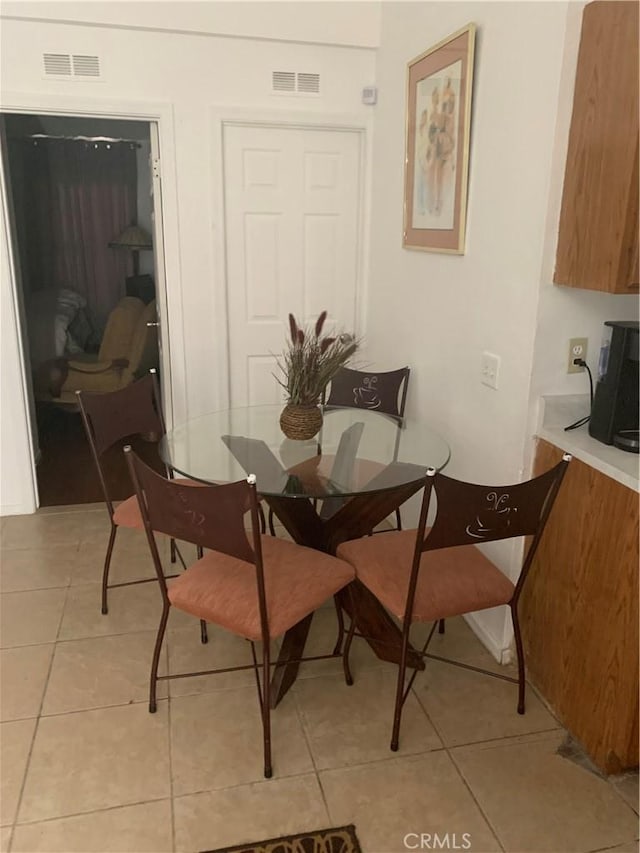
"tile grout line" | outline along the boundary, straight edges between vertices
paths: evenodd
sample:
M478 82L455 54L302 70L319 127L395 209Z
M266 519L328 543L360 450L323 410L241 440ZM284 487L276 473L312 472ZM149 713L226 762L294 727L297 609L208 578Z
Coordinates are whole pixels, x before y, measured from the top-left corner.
M166 796L153 799L145 799L138 801L112 805L92 809L88 811L76 812L35 819L15 824L15 828L28 827L76 818L80 818L112 811L154 803L158 803L168 801L169 797Z
M472 789L452 755L450 750L446 748L446 752L464 786L468 791L480 814L484 820L499 846L502 851L507 851L498 832L491 821L474 793Z
M41 697L33 733L24 770L23 776L15 812L14 814L8 851L10 853L15 839L15 829L18 824L18 819L22 805L26 783L29 771L36 739L40 725L45 697L48 687L56 651L58 639L67 602L68 586L65 589L65 596L63 605L61 609L49 665Z
M329 824L332 819L324 788L320 778L320 773L317 767L310 741L310 737L304 721L304 714L302 713L296 692L293 689L292 691L296 713L311 760L317 784L319 788Z
M460 770L451 753L451 749L445 743L442 735L434 720L429 715L427 710L416 691L412 686L412 691L419 704L422 708L428 720L431 724L443 744L443 749L456 771L464 786L468 792L480 815L494 837L501 850L504 853L505 849L501 839L492 824Z
M176 853L176 836L175 813L172 750L172 729L171 725L172 715L172 700L170 686L171 681L167 681L167 737L169 772L170 813L171 825L171 838L172 850ZM169 655L168 644L165 644L165 660L167 675L169 672Z

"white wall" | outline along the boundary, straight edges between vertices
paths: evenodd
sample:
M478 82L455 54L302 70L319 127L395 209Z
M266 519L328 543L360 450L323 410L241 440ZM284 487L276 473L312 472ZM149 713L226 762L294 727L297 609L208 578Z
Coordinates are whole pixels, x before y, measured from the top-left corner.
M372 362L390 367L408 364L413 368L407 408L441 430L453 447L448 471L454 476L481 482L511 483L522 478L528 431L528 408L555 133L568 4L531 2L455 2L451 3L384 3L377 68L378 102L375 119L370 277L367 330L368 354ZM466 254L458 256L402 250L402 219L406 62L471 21L478 26L474 86ZM496 655L508 646L511 634L503 610L482 612L475 617L475 627ZM480 360L484 349L501 356L499 391L480 384ZM509 545L492 549L492 555L513 576L517 568L516 551Z
M361 91L374 77L374 52L368 49L183 34L118 27L86 26L4 18L2 22L0 66L2 109L11 112L27 109L40 113L88 113L95 116L135 114L142 119L159 114L162 165L169 332L171 350L174 418L177 422L220 407L226 391L226 378L220 366L220 343L225 337L223 262L221 255L221 183L216 156L219 128L215 118L222 113L244 111L246 115L311 116L323 123L329 115L365 126L372 113L361 104ZM63 81L45 79L42 72L43 52L97 54L103 70L103 80ZM270 92L272 70L296 70L321 74L321 95L308 97L276 96ZM2 385L10 399L19 391L10 371L3 365ZM305 4L310 20L317 19L324 4ZM306 28L298 16L287 25L289 33ZM330 19L358 23L346 9ZM49 17L64 8L44 3ZM130 4L111 4L121 14L126 15ZM70 4L77 13L95 4ZM20 3L17 8L25 15L32 4ZM284 19L280 11L272 20ZM5 457L4 437L0 453Z
M9 0L2 4L3 17L14 16L43 20L78 21L98 23L105 26L167 30L204 34L219 34L257 38L370 47L376 47L379 41L380 17L380 2L340 0L293 0L289 2L253 2L246 0L207 1L179 0L172 2L137 2L133 0L114 2L30 2Z

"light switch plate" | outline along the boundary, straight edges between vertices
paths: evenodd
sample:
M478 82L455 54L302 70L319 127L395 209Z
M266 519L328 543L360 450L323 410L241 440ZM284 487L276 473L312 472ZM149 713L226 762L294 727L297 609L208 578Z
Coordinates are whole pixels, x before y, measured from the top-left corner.
M481 368L481 383L486 385L494 389L498 390L498 380L500 364L500 357L492 353L484 351L482 355Z

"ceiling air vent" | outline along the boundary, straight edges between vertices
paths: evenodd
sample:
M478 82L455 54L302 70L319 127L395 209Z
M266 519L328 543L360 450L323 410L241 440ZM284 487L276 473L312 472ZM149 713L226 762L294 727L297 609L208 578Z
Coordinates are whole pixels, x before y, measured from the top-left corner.
M44 53L43 56L45 77L52 77L78 79L101 79L100 61L98 56L81 54Z
M95 78L100 77L100 68L98 56L92 55L73 55L73 72L75 76L91 77Z
M69 77L72 75L71 58L69 54L62 54L47 53L43 54L45 75L50 76L64 76Z
M274 92L295 92L296 88L296 76L294 72L274 71L272 74L272 87Z
M308 73L284 71L274 71L272 74L272 92L282 94L317 95L320 91L320 75L316 73Z

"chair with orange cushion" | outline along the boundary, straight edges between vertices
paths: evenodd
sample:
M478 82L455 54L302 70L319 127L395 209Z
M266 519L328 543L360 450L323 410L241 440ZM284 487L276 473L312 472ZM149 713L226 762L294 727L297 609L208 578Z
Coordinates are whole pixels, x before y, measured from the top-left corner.
M405 367L389 371L362 371L343 366L329 383L328 393L323 401L325 408L342 407L372 410L386 415L399 423L403 422L411 368ZM395 510L396 527L391 529L402 530L400 508ZM399 432L396 441L396 454L400 437Z
M337 548L337 555L353 566L358 580L402 623L402 640L391 743L392 751L398 750L402 708L418 670L414 670L406 686L405 681L410 629L413 622L434 622L420 655L431 657L426 651L437 624L445 618L508 604L512 616L518 662L518 680L463 664L458 665L518 683L518 713L524 714L525 684L525 664L517 611L518 601L535 553L571 456L565 453L562 461L544 474L523 483L494 487L458 481L429 469L427 474L418 530L394 531L343 543ZM519 577L515 584L476 546L481 543L526 536L532 537L527 546ZM349 652L357 621L357 612L351 622L343 654L346 683L353 684L349 664ZM437 512L432 528L425 527L432 491L437 497Z
M342 366L331 380L322 397L322 404L325 409L338 408L351 408L372 410L388 416L399 424L403 422L411 368L405 367L390 371L362 371ZM325 516L337 508L341 501L329 498L322 511ZM396 526L389 529L403 529L399 507L395 512ZM269 526L271 534L275 536L274 513L270 509L269 516ZM399 431L396 440L395 454L397 454L400 437Z
M109 574L112 555L118 528L122 527L143 530L144 526L137 498L133 495L115 506L108 485L109 477L104 465L103 456L110 448L128 438L139 435L157 444L165 432L165 428L155 371L151 370L149 374L119 390L103 393L91 393L77 390L76 395L110 520L111 528L104 565L102 581L102 614L108 613L108 588L136 584L143 581L132 581L109 585ZM171 562L175 564L177 556L183 562L174 540L171 538ZM201 642L207 642L206 627L204 622L201 626ZM157 458L158 465L167 477L172 474ZM186 481L192 485L200 485L192 481Z
M354 572L350 565L327 554L274 537L261 535L255 474L236 483L188 488L181 482L164 479L143 462L129 446L125 451L141 512L163 599L163 607L151 668L149 711L156 712L156 686L159 679L250 669L255 671L263 729L264 774L267 779L272 776L270 725L271 692L270 681L270 642L297 624L354 579ZM202 620L213 623L251 642L253 664L203 672L157 676L158 662L171 606ZM165 579L155 537L158 532L197 545L204 555L168 585ZM262 666L258 663L255 642L262 642ZM245 517L250 513L250 530L245 529ZM320 657L337 657L338 652Z

